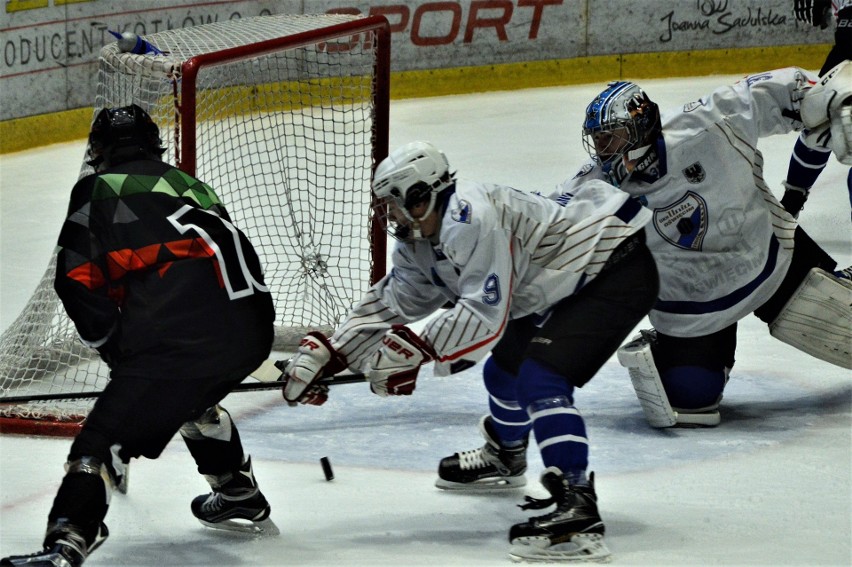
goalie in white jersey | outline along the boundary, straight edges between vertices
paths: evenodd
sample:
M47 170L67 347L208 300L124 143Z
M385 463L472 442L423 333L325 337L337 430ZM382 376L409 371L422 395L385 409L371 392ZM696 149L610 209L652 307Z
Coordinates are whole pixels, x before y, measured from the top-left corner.
M763 158L757 148L758 138L801 130L806 111L838 97L822 97L831 84L814 87L818 78L799 68L787 68L750 76L661 116L658 107L637 85L627 82L612 82L587 106L583 139L592 159L555 193L573 193L587 184L607 180L641 201L653 212L646 239L660 271L660 296L649 316L654 329L619 349L619 359L629 370L643 408L652 426L695 425L713 426L719 423L719 403L734 360L737 322L752 312L769 325L772 335L821 359L850 368L851 293L848 281L834 276L835 261L807 236L773 195L763 179ZM829 110L820 107L816 120L828 120ZM833 88L852 89L844 79Z
M589 449L584 422L574 403L574 391L591 379L651 308L659 287L656 267L643 239L650 212L629 196L601 180L586 185L560 201L506 187L455 179L444 154L427 142L413 142L396 150L378 166L372 186L389 233L396 238L392 270L355 306L330 338L311 332L287 367L284 396L289 402L322 403L328 392L313 384L320 377L347 369L365 371L373 391L381 395L411 395L420 365L434 361L436 376L462 371L493 352L482 368L491 412L479 422L485 446L453 455L440 462L438 487L448 489L512 488L523 485L529 431L533 430L546 467L541 480L553 498L526 505L536 509L555 504L557 510L510 528L513 556L553 559L607 557L591 472L587 475ZM405 325L435 314L419 337Z

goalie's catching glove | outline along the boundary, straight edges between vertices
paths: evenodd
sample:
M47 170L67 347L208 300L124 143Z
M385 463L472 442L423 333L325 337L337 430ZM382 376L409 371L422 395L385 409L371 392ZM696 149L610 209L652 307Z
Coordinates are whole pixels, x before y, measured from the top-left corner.
M327 399L328 387L315 383L324 377L333 375L345 369L347 365L345 357L334 349L326 337L315 331L307 334L301 341L297 351L284 370L284 384L282 392L285 400L290 404L299 403L313 405L322 405Z
M382 339L382 346L372 357L365 372L371 385L371 390L380 396L397 395L411 395L416 387L416 381L420 366L435 359L437 356L433 348L416 334L404 325L394 325Z

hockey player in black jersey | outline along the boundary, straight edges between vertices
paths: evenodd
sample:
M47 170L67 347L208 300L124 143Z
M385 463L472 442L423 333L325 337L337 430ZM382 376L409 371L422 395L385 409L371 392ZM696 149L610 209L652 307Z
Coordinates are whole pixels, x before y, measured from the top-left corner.
M250 459L244 453L238 432L220 401L268 356L272 344L274 311L271 296L264 284L260 262L247 238L231 222L225 209L210 186L163 162L159 129L143 109L133 105L98 112L89 137L89 153L95 172L79 180L72 190L68 215L59 236L55 288L85 344L97 350L110 369L110 379L70 448L64 477L49 514L42 552L2 559L1 565L78 567L108 536L105 520L112 491L122 483L130 458L157 458L177 431L213 490L191 501L191 512L205 525L247 531L277 533L269 518L270 507L254 480Z

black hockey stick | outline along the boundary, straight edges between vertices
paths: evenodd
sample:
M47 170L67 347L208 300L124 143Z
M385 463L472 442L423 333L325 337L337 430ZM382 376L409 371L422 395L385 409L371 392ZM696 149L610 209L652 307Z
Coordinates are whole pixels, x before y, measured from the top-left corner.
M25 403L47 401L90 399L95 399L101 396L101 391L49 394L0 397L0 404ZM284 381L265 381L253 383L241 383L234 387L231 392L259 391L281 389ZM360 373L353 373L328 377L321 380L317 384L328 386L365 382L367 377Z

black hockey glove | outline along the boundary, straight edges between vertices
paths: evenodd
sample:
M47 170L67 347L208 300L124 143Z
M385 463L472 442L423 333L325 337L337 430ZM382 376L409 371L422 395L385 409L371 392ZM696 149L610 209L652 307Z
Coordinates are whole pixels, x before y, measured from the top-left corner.
M831 4L830 0L794 0L794 11L796 19L802 22L809 23L816 27L823 29L827 29L831 15Z
M112 370L118 362L120 358L120 350L119 346L121 341L122 331L120 320L116 320L112 328L108 333L106 341L100 346L95 348L103 362Z
M112 370L119 360L118 340L112 338L103 345L96 348L97 352L104 363Z

